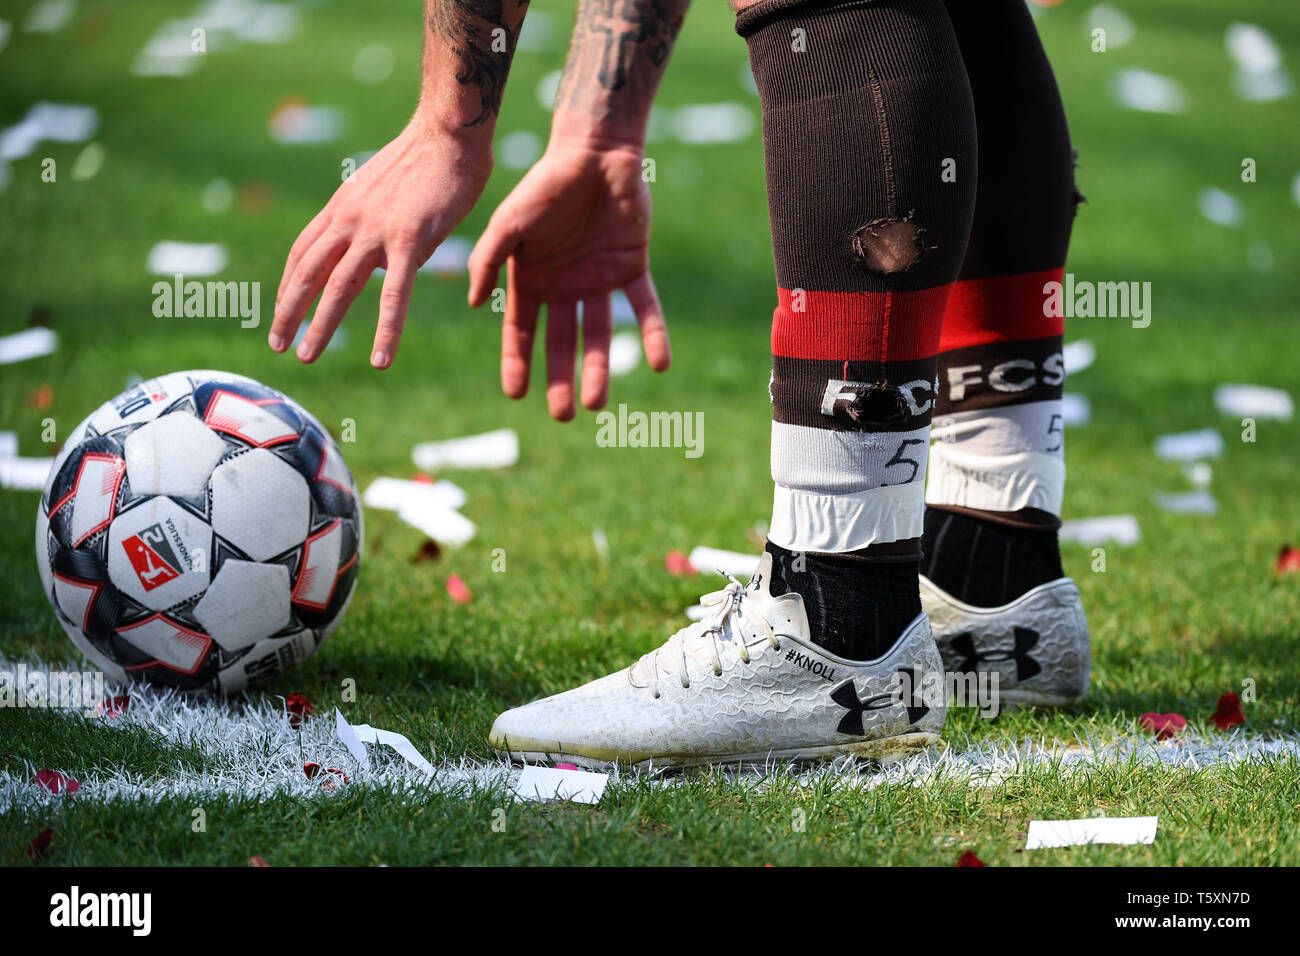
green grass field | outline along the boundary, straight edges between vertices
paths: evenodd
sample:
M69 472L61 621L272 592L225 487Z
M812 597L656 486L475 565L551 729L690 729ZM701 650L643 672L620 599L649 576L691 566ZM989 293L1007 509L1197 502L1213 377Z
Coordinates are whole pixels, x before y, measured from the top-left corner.
M362 575L348 618L322 651L268 693L305 692L320 709L407 734L433 760L491 760L485 735L500 710L623 667L684 624L682 610L718 579L669 577L663 555L698 544L751 551L750 530L770 512L768 330L774 294L758 130L741 142L697 147L656 138L654 272L673 334L675 366L663 377L642 368L613 382L612 404L705 413L704 455L688 460L679 449L597 448L592 414L562 426L549 420L540 391L518 404L499 395L497 315L465 307L465 279L419 276L399 360L387 374L367 367L380 284L369 285L345 323L349 341L309 368L266 349L266 323L288 245L336 187L343 157L382 146L414 108L420 42L418 4L307 4L303 31L289 44L213 50L192 77L134 77L129 63L174 4L84 0L72 25L53 35L15 31L0 54L0 126L17 122L37 100L93 104L101 113L102 171L84 182L70 176L82 144L47 143L14 164L0 200L0 335L21 330L41 308L61 338L58 353L0 371L0 428L17 431L22 455L43 455L42 418L53 417L60 437L132 377L210 366L243 373L290 393L331 426L355 419L357 442L343 447L360 487L378 475L410 476L413 443L509 426L521 434L520 463L502 472L448 472L470 495L464 512L480 526L474 542L433 562L412 562L423 538L389 513L369 511ZM1099 359L1066 385L1092 401L1093 422L1068 434L1065 519L1132 512L1144 531L1137 546L1107 548L1104 574L1084 547L1065 546L1065 568L1081 585L1095 643L1092 694L1066 712L1014 712L986 722L967 710L950 715L946 738L952 751L1016 743L1061 750L1141 739L1140 713L1180 711L1205 741L1222 735L1206 722L1221 692L1257 687L1237 736L1291 740L1275 754L1188 769L1125 759L1075 773L1030 763L981 784L945 776L848 788L829 776L695 774L666 786L646 778L613 785L600 806L511 804L501 789L411 795L353 784L332 795L205 799L207 833L191 832L192 800L105 803L86 791L68 800L0 806L0 863L25 865L28 840L53 826L49 864L268 863L950 864L967 848L992 865L1145 864L1300 864L1300 768L1294 755L1300 688L1300 575L1273 572L1279 546L1300 541L1299 422L1259 421L1254 443L1212 404L1215 385L1240 381L1300 391L1296 343L1300 214L1291 183L1300 171L1295 97L1249 104L1233 95L1223 29L1234 19L1262 24L1280 42L1289 67L1300 70L1300 9L1261 0L1145 0L1124 5L1138 29L1128 45L1092 53L1084 3L1071 0L1038 20L1067 104L1083 193L1068 269L1081 279L1152 282L1152 325L1137 330L1121 319L1075 319L1066 336L1095 342ZM205 753L150 733L41 711L0 710L0 773L12 781L44 766L82 777L117 768L148 779L203 769ZM231 257L222 278L262 282L266 318L257 330L232 319L155 319L146 253L160 239L225 243ZM77 660L39 588L31 543L37 494L0 490L0 659ZM741 82L746 56L723 0L700 0L684 28L659 100L662 107L737 100L758 117L757 101ZM1215 517L1159 511L1152 495L1191 489L1180 468L1153 455L1156 435L1211 426L1221 430L1227 449L1213 464ZM1155 845L1021 851L1029 819L1159 814ZM497 134L547 131L550 119L534 94L540 78L562 66L569 5L534 0L553 25L551 48L517 54ZM289 95L343 108L350 122L341 140L321 146L278 146L267 137L268 113ZM1122 110L1108 93L1112 75L1130 67L1176 77L1189 101L1180 116ZM201 193L214 177L270 190L265 210L204 211ZM380 40L393 48L398 67L377 87L356 83L349 68L358 49ZM1198 213L1197 196L1207 186L1232 194L1246 211L1240 229L1215 225ZM472 240L521 173L499 164L482 203L456 234ZM453 603L443 585L453 571L474 589L472 605ZM31 3L2 0L0 18L20 23ZM601 564L591 542L594 528L606 531L612 557ZM44 156L57 160L57 183L40 181ZM1257 161L1258 182L1241 182L1244 157ZM356 703L339 700L345 678L358 685ZM505 832L492 830L494 808L507 806ZM43 384L53 391L48 409L32 405ZM505 549L506 572L492 571L494 549Z

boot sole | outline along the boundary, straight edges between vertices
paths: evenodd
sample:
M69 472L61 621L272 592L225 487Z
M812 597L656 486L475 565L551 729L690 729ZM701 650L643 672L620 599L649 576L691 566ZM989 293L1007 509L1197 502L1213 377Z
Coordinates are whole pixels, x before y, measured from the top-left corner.
M635 769L696 767L710 765L764 764L774 761L789 762L819 762L847 756L889 764L932 747L940 742L938 733L915 732L868 740L824 746L723 755L710 755L633 752L599 748L563 747L559 744L526 739L490 740L493 747L508 754L513 761L524 763L569 762L585 768L604 770L616 765Z

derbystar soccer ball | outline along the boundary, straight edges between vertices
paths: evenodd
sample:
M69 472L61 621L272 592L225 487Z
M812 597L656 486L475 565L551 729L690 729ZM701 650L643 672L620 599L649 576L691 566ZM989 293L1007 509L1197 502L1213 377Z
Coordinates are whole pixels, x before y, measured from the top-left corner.
M335 442L316 418L283 394L245 377L217 371L185 371L139 383L100 407L74 430L51 467L37 515L36 552L42 584L65 630L80 650L112 680L138 679L187 690L230 691L272 680L311 655L335 629L352 595L359 568L363 523L356 486Z

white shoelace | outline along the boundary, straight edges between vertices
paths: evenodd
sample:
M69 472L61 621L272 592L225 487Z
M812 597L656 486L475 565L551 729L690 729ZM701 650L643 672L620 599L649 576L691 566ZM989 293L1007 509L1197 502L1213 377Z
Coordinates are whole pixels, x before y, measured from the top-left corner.
M773 649L780 649L780 644L772 628L753 602L746 599L746 589L733 577L728 575L730 582L724 589L704 595L700 600L701 605L716 608L706 618L678 631L663 645L642 657L638 663L645 663L651 670L650 684L656 699L660 697L658 656L675 646L680 658L679 678L684 689L691 686L688 671L688 640L707 640L715 677L721 675L722 667L718 640L724 636L726 622L736 613L751 623L767 640ZM742 662L749 663L750 657L741 629L736 625L736 647Z

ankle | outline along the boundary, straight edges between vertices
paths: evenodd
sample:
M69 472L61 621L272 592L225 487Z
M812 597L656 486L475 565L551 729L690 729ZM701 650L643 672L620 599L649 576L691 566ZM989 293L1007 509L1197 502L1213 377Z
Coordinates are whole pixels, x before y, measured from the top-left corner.
M928 506L926 510L921 573L940 588L959 600L978 607L995 607L1007 604L1033 588L1064 576L1057 537L1060 520L1049 513L1032 509L1002 513Z
M765 546L773 561L770 590L773 597L793 591L801 596L808 617L812 641L828 651L849 660L871 660L884 655L921 611L917 558L909 556L868 557L855 553L794 552L770 541Z

